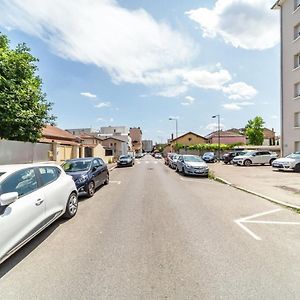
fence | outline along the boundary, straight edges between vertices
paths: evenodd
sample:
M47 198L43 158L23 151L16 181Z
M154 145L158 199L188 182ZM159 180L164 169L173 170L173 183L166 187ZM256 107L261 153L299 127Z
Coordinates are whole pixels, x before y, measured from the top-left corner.
M49 154L52 149L52 144L35 143L23 142L16 141L0 140L0 164L28 163L36 162L41 161L49 161Z

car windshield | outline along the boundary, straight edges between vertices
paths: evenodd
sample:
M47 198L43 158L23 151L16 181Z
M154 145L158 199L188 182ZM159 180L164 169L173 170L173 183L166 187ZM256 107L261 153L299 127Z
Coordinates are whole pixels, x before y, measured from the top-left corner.
M205 152L203 156L213 156L215 154L212 152L207 152L206 154Z
M203 162L203 161L200 157L196 156L185 156L184 159L185 162Z
M74 161L68 161L62 165L62 168L67 172L75 172L86 171L90 168L91 162L91 160L78 160Z
M120 156L120 159L131 159L131 156L129 155L124 155Z
M256 152L252 152L246 151L247 152L242 152L238 153L238 156L242 156L248 154L250 154L248 155L252 154Z
M293 153L291 154L285 157L288 157L286 158L300 159L300 153Z

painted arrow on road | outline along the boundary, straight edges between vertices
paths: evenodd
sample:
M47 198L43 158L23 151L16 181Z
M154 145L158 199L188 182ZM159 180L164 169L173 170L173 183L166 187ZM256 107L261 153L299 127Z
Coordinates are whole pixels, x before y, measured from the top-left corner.
M290 222L274 221L254 220L252 219L259 217L275 213L281 211L281 209L276 209L269 211L252 215L247 217L236 220L234 222L251 236L256 240L263 240L252 231L247 227L244 225L248 223L257 224L268 224L287 225L300 225L300 222Z

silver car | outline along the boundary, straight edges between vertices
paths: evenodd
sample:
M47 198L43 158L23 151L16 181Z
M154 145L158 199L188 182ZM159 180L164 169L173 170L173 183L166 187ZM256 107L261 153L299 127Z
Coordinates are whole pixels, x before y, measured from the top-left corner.
M61 216L68 218L72 218L76 214L78 206L78 200L76 187L72 177L66 174L61 167L54 164L29 164L25 165L14 165L0 166L0 264L35 236Z
M203 161L201 157L194 155L180 155L177 161L176 172L181 172L185 175L195 175L208 177L209 169L206 163Z

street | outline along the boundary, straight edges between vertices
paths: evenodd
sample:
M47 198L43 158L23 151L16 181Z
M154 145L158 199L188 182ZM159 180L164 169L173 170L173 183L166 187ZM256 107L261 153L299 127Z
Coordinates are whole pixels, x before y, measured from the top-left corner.
M92 198L81 197L77 216L69 221L58 220L0 266L0 299L203 299L298 299L300 292L300 217L297 213L231 187L205 178L186 177L176 173L164 165L163 160L155 159L148 155L137 161L134 167L118 168L110 173L110 184L99 189Z

